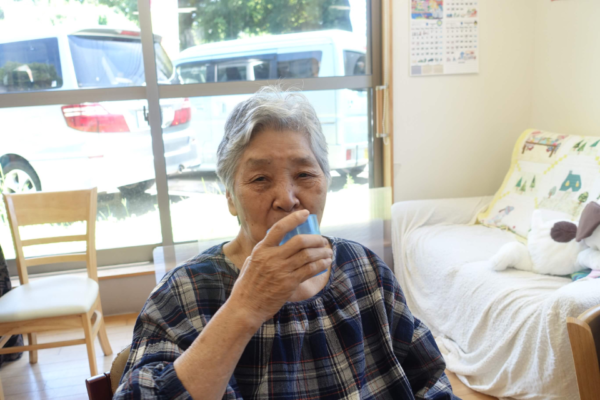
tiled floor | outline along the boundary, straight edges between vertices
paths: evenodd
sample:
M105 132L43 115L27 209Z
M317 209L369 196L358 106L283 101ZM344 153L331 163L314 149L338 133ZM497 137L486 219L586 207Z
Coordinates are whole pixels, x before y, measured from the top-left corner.
M85 345L43 350L38 351L38 363L31 365L27 354L17 361L4 364L0 369L0 375L6 400L26 400L49 399L79 400L88 398L84 380L90 376L89 367ZM130 344L136 315L126 315L106 318L108 335L114 355L104 357L97 340L96 348L98 371L109 371L113 359L120 350ZM453 373L447 372L456 395L464 400L489 399L495 399L473 391L460 382ZM59 340L69 340L83 337L83 333L77 330L58 333L38 334L38 343Z

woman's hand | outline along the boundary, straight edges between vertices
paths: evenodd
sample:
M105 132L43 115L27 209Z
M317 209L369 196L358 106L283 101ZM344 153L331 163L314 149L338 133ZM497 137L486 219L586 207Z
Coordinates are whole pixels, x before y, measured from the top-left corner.
M279 244L286 234L307 220L309 213L306 209L291 214L274 224L263 240L255 246L250 256L247 258L228 302L234 303L236 308L243 310L252 324L258 327L277 313L302 282L325 270L331 265L333 252L329 247L327 239L319 235L297 235L280 247Z

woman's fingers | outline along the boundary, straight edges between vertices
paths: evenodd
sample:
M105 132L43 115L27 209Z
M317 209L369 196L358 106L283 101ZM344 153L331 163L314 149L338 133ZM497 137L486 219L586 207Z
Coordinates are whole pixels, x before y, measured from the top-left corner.
M294 274L300 283L305 281L326 270L331 266L332 262L332 258L327 258L306 264L294 271Z
M271 317L289 299L300 283L314 276L328 268L331 264L333 256L328 240L319 235L296 235L283 245L279 246L285 235L307 220L309 213L306 209L290 214L273 225L263 240L254 247L251 255L247 259L234 288L235 297L251 312L259 316L263 321Z
M314 248L328 248L328 241L323 237L319 235L313 234L302 234L292 237L290 240L280 247L281 251L281 256L285 259L291 258L291 257L305 249Z
M283 239L287 233L291 231L306 221L309 214L309 210L301 210L288 215L274 224L268 232L261 243L268 247L274 247L279 246L279 244Z
M320 260L327 259L331 259L333 255L332 250L326 247L320 247L316 248L306 248L298 252L288 259L288 265L292 272L304 266L304 265L316 262Z

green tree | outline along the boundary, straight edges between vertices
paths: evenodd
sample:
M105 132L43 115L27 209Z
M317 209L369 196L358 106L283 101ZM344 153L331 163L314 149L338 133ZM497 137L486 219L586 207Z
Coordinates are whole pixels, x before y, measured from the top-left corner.
M524 179L520 178L516 185L517 188L520 188L522 184L522 180Z
M536 178L535 175L530 185L530 188L533 189L535 188L536 184Z
M339 29L351 31L352 27L349 18L349 0L193 0L179 0L180 7L191 7L196 8L195 12L180 15L180 34L182 49L204 43L238 39L242 36L257 36L265 34L280 34L328 29Z
M237 39L241 37L254 36L269 34L280 34L331 29L338 29L352 31L349 0L179 0L179 8L195 8L194 12L180 14L179 20L181 49L205 43ZM137 0L98 0L100 4L104 4L117 9L139 25L137 13Z
M113 9L117 10L126 16L130 20L139 26L138 9L137 0L87 0L88 3L95 4L99 4L106 5Z
M578 199L581 204L585 203L588 199L589 198L589 194L588 192L584 192L584 193L580 195Z

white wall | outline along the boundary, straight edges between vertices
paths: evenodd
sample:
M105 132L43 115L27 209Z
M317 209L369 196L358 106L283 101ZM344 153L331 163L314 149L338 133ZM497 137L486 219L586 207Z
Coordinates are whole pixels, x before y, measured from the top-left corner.
M534 46L535 62L535 70L533 82L533 101L531 126L552 132L585 135L600 135L600 0L564 0L551 2L547 0L536 0L536 25Z
M409 25L409 0L394 0L394 201L414 199L460 197L493 194L499 186L510 162L510 153L515 140L522 131L530 127L532 108L532 95L534 24L537 0L480 0L480 73L476 75L456 75L409 78Z

